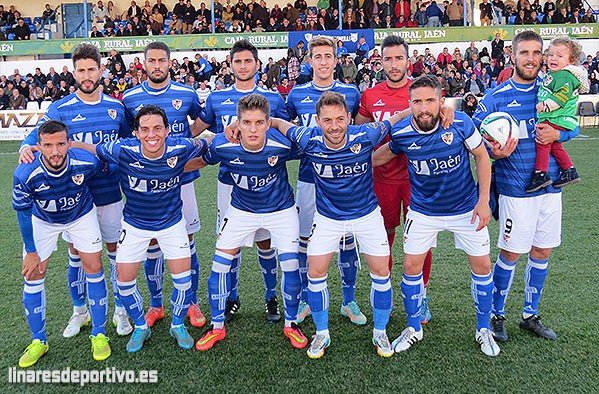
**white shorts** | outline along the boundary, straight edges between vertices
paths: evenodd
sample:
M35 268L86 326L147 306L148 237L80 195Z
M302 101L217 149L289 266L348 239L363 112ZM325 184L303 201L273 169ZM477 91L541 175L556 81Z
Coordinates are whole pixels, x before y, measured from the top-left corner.
M181 187L182 210L183 216L186 222L186 226L187 234L193 234L201 230L201 226L197 203L194 185L191 181L190 183L184 184Z
M277 248L282 252L297 252L299 245L299 223L297 211L295 206L284 210L271 213L254 213L243 211L231 206L228 210L226 215L223 219L223 224L217 237L216 248L223 249L234 249L243 246L251 247L254 241L256 232L261 229L268 230L272 240L272 247Z
M360 252L372 256L389 256L389 246L382 216L378 206L374 211L360 218L351 220L336 220L328 218L316 212L314 216L314 221L308 244L307 252L308 256L315 256L338 252L341 239L348 235L353 235L356 239L358 243Z
M216 232L218 236L222 225L222 220L226 215L231 203L231 197L233 186L218 181L217 186L217 211ZM266 240L271 238L270 233L264 229L260 229L255 232L254 242L258 242Z
M477 232L476 229L479 222L478 216L473 225L471 222L473 212L458 215L448 216L429 216L408 209L404 231L403 240L403 247L404 253L415 255L427 253L432 247L436 247L438 233L442 231L451 231L454 235L454 239L455 247L464 251L468 256L482 256L489 255L490 251L490 240L488 228L486 227Z
M123 214L123 200L104 206L96 207L97 216L103 242L108 243L116 243L118 240L121 227L121 222ZM66 232L62 232L62 239L68 243L73 243L71 238Z
M513 253L523 254L529 252L533 246L541 248L553 248L559 246L561 242L561 232L562 200L561 193L547 193L542 195L531 197L518 198L499 195L499 215L500 229L497 247Z
M44 221L34 216L32 218L33 235L38 255L42 262L51 256L53 251L57 249L57 240L61 232L66 233L70 238L76 249L84 253L94 253L102 250L102 239L95 206L91 211L75 221L65 224L55 224Z
M301 181L297 181L296 204L298 208L299 216L300 236L307 238L309 237L313 222L316 210L315 207L315 187L314 183L309 183Z
M159 246L167 260L174 259L180 259L190 257L190 249L184 218L180 222L166 229L155 231L143 230L134 227L123 220L122 225L121 233L118 244L116 260L117 263L137 263L145 260L149 244L152 239L157 239Z

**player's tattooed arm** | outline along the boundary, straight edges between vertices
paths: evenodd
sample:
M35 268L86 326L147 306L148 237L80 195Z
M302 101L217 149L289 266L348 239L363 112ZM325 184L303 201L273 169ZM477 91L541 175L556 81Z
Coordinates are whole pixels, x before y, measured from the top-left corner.
M372 162L373 167L381 166L387 163L393 159L396 155L392 152L390 148L389 143L386 143L379 148L373 153Z
M470 152L474 155L476 166L476 172L479 185L479 198L472 214L471 223L474 224L477 216L479 219L479 223L475 231L479 231L489 224L491 213L489 205L490 192L491 176L491 164L489 156L484 144L482 144Z

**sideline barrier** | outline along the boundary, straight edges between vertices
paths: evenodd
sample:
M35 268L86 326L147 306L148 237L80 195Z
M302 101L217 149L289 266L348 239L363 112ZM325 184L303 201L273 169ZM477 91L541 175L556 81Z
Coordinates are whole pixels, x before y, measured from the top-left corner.
M29 41L5 41L0 44L0 56L37 55L41 54L58 55L70 54L76 45L82 42L88 42L97 46L101 52L108 52L112 49L127 52L141 52L148 43L159 40L167 44L173 50L189 50L230 49L234 42L242 38L246 38L258 48L289 48L289 34L295 33L278 32L276 33L239 33L163 36L119 38L35 40ZM567 35L571 37L583 39L599 39L599 25L595 24L565 25L508 25L466 28L462 27L416 28L361 30L365 36L374 31L375 44L379 44L388 35L392 34L401 36L409 43L435 43L450 42L489 41L493 39L496 33L500 33L502 40L510 41L514 35L524 30L533 30L540 34L544 39L550 39L560 35ZM334 35L346 35L348 31L336 30ZM358 41L359 34L350 35L352 40ZM301 33L318 35L318 31Z

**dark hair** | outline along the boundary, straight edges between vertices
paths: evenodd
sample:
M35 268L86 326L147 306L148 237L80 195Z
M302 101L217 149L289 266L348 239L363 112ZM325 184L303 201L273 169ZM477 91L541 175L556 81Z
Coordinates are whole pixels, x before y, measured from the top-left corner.
M525 41L536 41L540 43L542 48L543 44L543 40L539 34L531 30L526 30L517 34L512 40L513 53L515 54L516 53L516 49L519 43Z
M345 98L342 94L336 92L330 91L325 91L318 100L316 104L316 112L319 116L320 111L323 106L341 106L344 108L344 112L348 112L348 107Z
M140 121L141 117L149 115L157 115L161 116L164 124L165 128L168 128L168 119L166 114L164 110L160 107L156 105L150 104L152 105L144 105L137 113L133 121L133 130L138 130L140 126Z
M265 114L267 119L269 119L270 113L270 105L268 100L265 96L256 93L252 93L242 97L239 101L237 107L237 117L241 118L243 113L247 111L254 110L259 110Z
M73 52L72 57L73 65L75 66L77 61L84 59L90 59L94 60L99 68L101 63L101 56L99 51L96 46L86 43L81 43L76 46Z
M410 94L414 90L419 88L428 87L433 88L439 91L439 94L441 94L442 88L440 82L436 76L428 75L423 75L413 80L410 85L409 90Z
M258 62L258 52L257 48L246 39L242 39L237 41L236 41L230 51L230 55L231 59L233 59L235 54L242 51L247 50L251 52L256 62Z
M150 43L145 47L144 52L144 57L147 57L147 54L149 50L161 50L163 51L167 54L167 58L170 59L170 48L164 43L160 41L155 41Z
M406 54L408 54L408 45L402 37L393 35L388 35L390 36L385 37L381 44L381 55L382 55L385 48L390 47L399 46L403 46L405 50Z
M58 120L49 120L40 125L38 129L38 141L41 140L41 135L49 135L64 131L68 135L68 129L65 123Z

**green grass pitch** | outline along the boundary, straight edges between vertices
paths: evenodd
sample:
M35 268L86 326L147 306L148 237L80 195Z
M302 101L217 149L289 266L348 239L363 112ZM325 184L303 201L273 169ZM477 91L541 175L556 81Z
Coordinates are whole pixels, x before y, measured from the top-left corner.
M125 352L126 337L118 337L113 327L106 327L114 354L104 362L95 362L91 357L88 327L75 338L65 339L60 335L72 311L66 280L67 254L62 240L49 266L46 282L47 302L47 325L49 352L33 369L55 370L70 369L102 370L108 367L123 370L157 370L159 382L155 384L89 384L84 391L93 393L190 392L224 393L233 392L262 393L474 393L491 392L596 393L599 380L599 338L597 303L599 296L599 268L597 248L599 217L596 201L599 194L599 181L594 158L599 150L599 129L584 129L580 137L566 145L583 179L581 183L566 188L564 192L562 246L554 251L540 309L544 322L558 333L559 339L553 343L536 337L517 328L523 301L523 270L525 259L521 258L507 306L509 342L502 344L499 358L483 356L474 340L475 316L470 293L470 272L465 256L454 248L450 234L442 234L434 254L429 294L433 319L424 329L424 340L408 352L385 359L377 356L371 341L371 314L369 306L369 276L364 266L358 274L357 299L370 323L359 328L340 316L341 291L338 270L333 263L329 276L331 295L330 317L331 345L323 359L309 360L304 351L291 348L283 334L283 323L269 325L264 318L263 285L255 250L244 250L240 284L241 308L233 323L228 326L227 338L207 352L179 349L168 333L170 313L153 328L153 335L142 351L132 355ZM2 142L0 146L0 187L4 196L1 200L0 235L0 393L72 393L78 386L55 384L17 385L8 383L8 369L15 366L30 337L21 301L22 281L20 274L21 239L11 201L12 173L17 161L17 143ZM216 168L207 168L196 183L203 230L195 238L201 265L200 294L202 310L210 317L205 288L215 243ZM395 309L388 327L389 339L397 337L406 324L399 287L401 268L401 242L395 242L394 254L396 264L392 278ZM314 333L313 322L309 318L302 326L308 337ZM146 282L141 274L137 280L147 302ZM172 287L167 277L164 294L167 306ZM498 225L492 222L490 229L492 239L497 239ZM290 165L290 179L296 178L297 165ZM191 327L190 332L197 340L202 330ZM496 259L497 251L494 246L491 258ZM110 301L109 320L114 307Z

